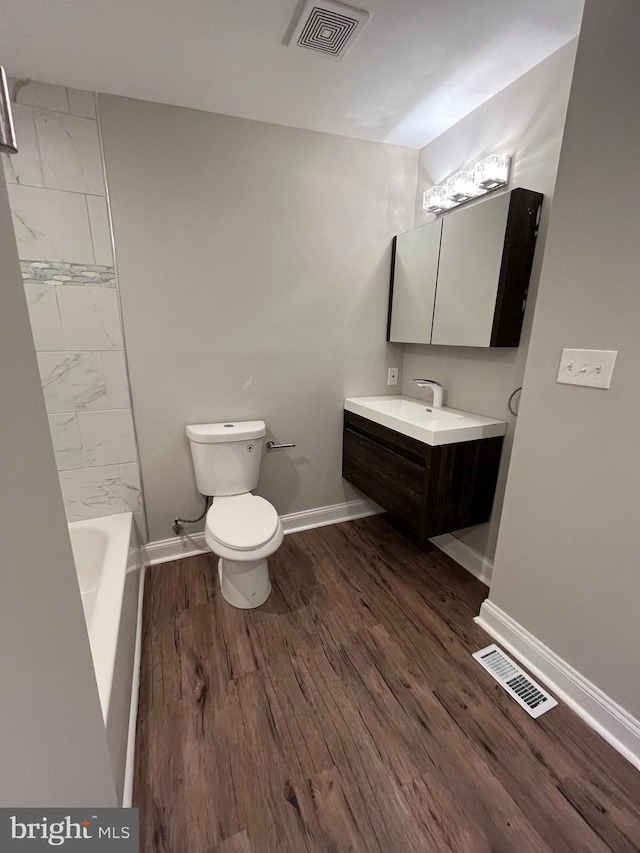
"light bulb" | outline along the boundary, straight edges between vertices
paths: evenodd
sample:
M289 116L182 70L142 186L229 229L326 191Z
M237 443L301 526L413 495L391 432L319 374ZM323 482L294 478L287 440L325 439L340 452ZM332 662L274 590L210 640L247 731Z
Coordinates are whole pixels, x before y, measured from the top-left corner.
M507 184L509 178L510 158L504 155L491 155L478 163L475 168L474 173L475 184L484 191L498 188Z
M436 214L444 212L455 204L449 196L445 187L441 186L434 186L423 193L423 208L428 211Z
M465 202L482 194L485 191L476 184L474 174L469 172L460 171L448 179L446 186L449 198L457 204Z

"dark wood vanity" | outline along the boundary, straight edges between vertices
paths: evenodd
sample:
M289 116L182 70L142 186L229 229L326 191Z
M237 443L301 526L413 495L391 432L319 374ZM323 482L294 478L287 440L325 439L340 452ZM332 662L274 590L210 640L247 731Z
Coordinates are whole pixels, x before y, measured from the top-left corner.
M423 542L434 536L488 521L490 515L496 484L503 440L502 436L435 446L431 446L350 412L344 411L343 477L382 507L414 537Z

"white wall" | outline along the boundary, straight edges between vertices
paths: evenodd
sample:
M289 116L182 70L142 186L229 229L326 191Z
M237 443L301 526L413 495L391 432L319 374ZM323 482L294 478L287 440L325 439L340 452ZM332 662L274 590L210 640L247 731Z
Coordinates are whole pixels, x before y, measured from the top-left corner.
M35 82L13 81L14 115L20 153L3 156L26 296L68 521L127 511L135 511L138 528L144 537L144 517L127 375L101 150L93 93Z
M514 160L511 184L543 192L545 199L520 347L516 349L486 349L423 345L405 345L402 369L402 392L415 397L424 394L410 381L416 377L429 377L440 381L446 388L445 403L452 407L506 420L509 424L504 446L501 468L492 515L488 524L455 533L465 544L491 560L494 555L515 423L507 408L508 396L522 384L538 282L548 226L576 46L575 40L558 51L421 150L416 200L416 224L423 223L422 192L429 187L442 182L454 172L470 167L483 157L492 153L512 153Z
M640 338L638 327L640 315L640 184L638 91L640 87L640 7L635 0L619 0L606 4L587 0L566 124L553 211L532 332L517 433L511 463L490 600L640 720L638 642L640 635L640 452L638 447ZM620 350L610 391L555 384L562 347Z
M62 503L18 263L5 184L0 170L0 484L0 736L0 806L116 806L116 799L90 649Z
M385 343L391 237L412 226L417 163L417 151L101 94L98 101L110 195L134 408L152 541L170 536L173 517L198 515L203 501L196 491L184 428L187 423L262 418L268 425L268 438L297 444L295 451L266 453L258 492L271 500L280 514L337 503L358 496L341 478L342 402L345 395L386 393L387 366L398 366L401 350Z

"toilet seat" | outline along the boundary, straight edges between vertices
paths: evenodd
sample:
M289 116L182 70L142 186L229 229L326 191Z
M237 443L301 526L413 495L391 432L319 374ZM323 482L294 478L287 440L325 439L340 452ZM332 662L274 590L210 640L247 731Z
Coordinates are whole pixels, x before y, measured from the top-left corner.
M206 517L206 533L218 543L233 550L248 551L259 549L273 539L280 527L278 514L273 506L266 500L250 493L224 497L215 497Z

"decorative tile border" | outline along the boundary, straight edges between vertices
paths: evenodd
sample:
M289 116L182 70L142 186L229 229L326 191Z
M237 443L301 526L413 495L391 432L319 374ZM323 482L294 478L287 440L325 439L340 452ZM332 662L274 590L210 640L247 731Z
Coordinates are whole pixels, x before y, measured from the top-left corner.
M77 286L89 286L111 288L116 288L115 271L113 267L95 265L59 262L27 261L22 260L21 265L22 276L25 284L30 283Z

